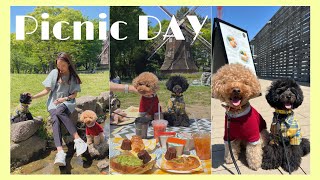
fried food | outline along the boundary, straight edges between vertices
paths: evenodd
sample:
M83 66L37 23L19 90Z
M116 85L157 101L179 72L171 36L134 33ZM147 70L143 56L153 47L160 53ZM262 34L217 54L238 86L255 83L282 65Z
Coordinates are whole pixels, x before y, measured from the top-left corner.
M133 137L132 135L131 141L132 145L131 143L131 147L134 152L138 153L146 148L145 147L145 146L141 137L136 135L134 135Z
M188 171L196 168L200 166L201 162L195 157L191 156L187 156L187 157L182 156L182 157L175 158L171 160L167 160L165 163L165 167L163 168L170 170L184 171Z

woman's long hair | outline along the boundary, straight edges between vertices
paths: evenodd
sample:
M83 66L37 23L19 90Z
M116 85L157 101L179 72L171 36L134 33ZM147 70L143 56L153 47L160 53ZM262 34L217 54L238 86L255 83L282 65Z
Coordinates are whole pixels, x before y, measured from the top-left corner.
M56 63L56 68L57 66L57 62L58 60L62 60L67 63L68 63L69 66L68 67L70 74L68 82L70 84L71 79L73 76L76 80L76 83L79 84L83 83L82 82L75 69L74 65L72 63L70 55L64 52L60 52L59 54L58 52L58 56L55 63ZM57 81L61 78L61 74L59 70Z

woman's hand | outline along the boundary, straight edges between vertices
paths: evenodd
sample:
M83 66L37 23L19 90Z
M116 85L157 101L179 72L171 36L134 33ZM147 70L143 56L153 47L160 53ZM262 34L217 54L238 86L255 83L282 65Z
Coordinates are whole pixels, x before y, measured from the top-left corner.
M49 92L52 90L50 88L46 87L44 90L35 95L31 96L31 99L36 99L46 95L50 93Z
M54 104L57 105L64 102L65 100L66 102L66 98L65 97L63 98L59 98L54 101Z

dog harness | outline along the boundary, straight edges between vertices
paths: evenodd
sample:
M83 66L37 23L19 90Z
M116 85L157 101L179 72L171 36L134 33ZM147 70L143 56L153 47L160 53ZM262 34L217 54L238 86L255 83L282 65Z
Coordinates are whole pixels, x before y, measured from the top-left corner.
M244 140L250 143L255 144L259 142L260 136L260 132L264 129L266 129L266 123L265 121L259 113L250 105L248 105L245 109L245 110L240 113L236 113L229 112L225 117L225 127L224 140L227 141L227 122L229 117L230 119L230 141L237 139Z
M302 137L301 133L301 129L299 124L297 120L294 117L294 112L291 110L279 110L275 109L273 120L270 131L272 136L272 138L271 143L276 142L276 143L281 142L281 138L279 133L282 133L283 138L284 136L284 141L289 141L290 145L300 145ZM280 117L282 116L283 118Z
M102 127L99 123L95 122L93 126L88 127L87 125L86 128L86 135L97 136L102 132L103 132L103 128Z

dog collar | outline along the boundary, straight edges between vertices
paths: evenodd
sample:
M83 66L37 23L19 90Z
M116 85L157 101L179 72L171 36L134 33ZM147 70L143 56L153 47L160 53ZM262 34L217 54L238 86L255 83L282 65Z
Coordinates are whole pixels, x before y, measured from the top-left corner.
M28 107L29 104L21 103L20 102L21 106L26 107Z
M93 127L95 124L95 122L93 122L90 124L85 125L89 128Z
M275 109L275 112L279 114L290 114L294 111L290 110L285 110Z
M171 96L176 97L180 97L184 95L181 93L180 94L172 93Z
M251 111L251 108L250 103L248 103L242 107L241 108L241 109L234 111L234 109L228 106L223 106L226 108L229 108L229 110L227 109L227 112L226 112L229 117L232 118L236 118L241 117L247 114Z

